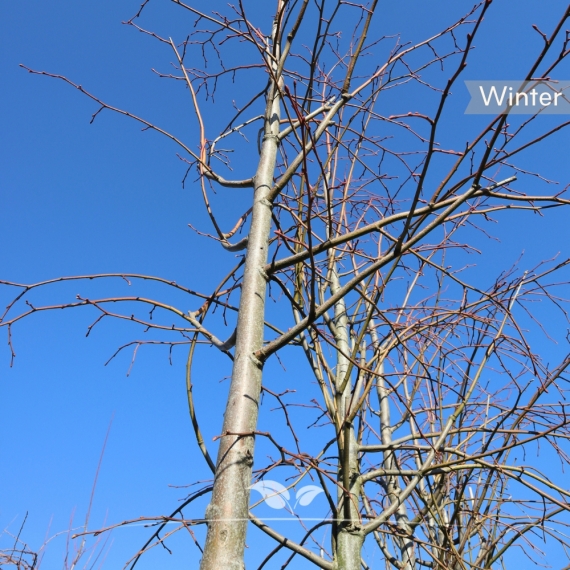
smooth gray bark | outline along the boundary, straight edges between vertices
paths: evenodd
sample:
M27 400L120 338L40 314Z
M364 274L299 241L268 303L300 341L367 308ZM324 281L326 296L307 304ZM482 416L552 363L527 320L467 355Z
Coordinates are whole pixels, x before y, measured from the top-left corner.
M399 498L401 489L396 476L391 475L386 478L387 493L391 504L398 504L398 508L395 514L396 523L401 535L396 539L400 550L401 558L402 570L412 570L416 567L415 559L414 546L407 508L404 502L399 502ZM390 445L392 442L392 430L389 405L388 392L386 388L382 365L377 378L377 390L380 412L380 427L383 445ZM384 453L384 468L389 471L395 471L399 468L393 449L387 449Z
M343 434L338 439L343 442L339 447L339 460L338 479L343 488L339 488L338 499L337 519L344 519L337 522L336 544L334 544L334 568L340 570L361 570L361 552L364 540L364 535L360 521L359 506L361 488L358 455L358 446L355 436L353 424L345 425L341 421ZM348 380L343 388L350 361L345 355L350 354L348 319L344 297L335 304L335 339L337 347L337 366L336 370L337 408L339 416L342 420L347 416L350 403L352 383ZM336 267L336 261L333 261L333 267L331 271L331 294L335 293L341 288Z
M204 553L200 566L200 570L242 570L249 509L249 501L254 449L254 433L257 423L263 364L255 358L254 353L261 348L263 343L266 278L264 267L267 262L268 241L271 225L272 204L267 198L272 187L277 154L280 113L280 102L279 89L274 84L268 91L263 142L258 166L254 181L254 194L252 215L240 301L234 362L230 389L221 437L212 498L206 512L208 529Z

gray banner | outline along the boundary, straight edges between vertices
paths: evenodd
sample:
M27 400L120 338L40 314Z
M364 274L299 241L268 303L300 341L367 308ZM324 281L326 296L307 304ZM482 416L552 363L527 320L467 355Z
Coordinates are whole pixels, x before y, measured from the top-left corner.
M465 82L471 96L469 104L465 112L467 114L526 114L530 115L541 114L570 114L570 81L554 81L494 80L474 81L470 80Z

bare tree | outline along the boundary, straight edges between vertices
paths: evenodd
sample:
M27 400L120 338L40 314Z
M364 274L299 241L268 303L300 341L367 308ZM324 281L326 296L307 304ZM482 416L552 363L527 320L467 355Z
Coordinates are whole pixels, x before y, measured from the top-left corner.
M277 542L258 568L287 551L283 567L298 555L326 570L370 568L362 547L374 545L388 568L495 568L515 545L534 557L538 539L570 547L562 528L568 521L570 491L537 461L519 464L515 455L537 449L567 465L566 371L570 356L551 366L530 345L545 324L541 311L548 303L566 319L559 274L569 261L550 261L531 268L506 267L496 278L482 277L465 262L494 214L533 212L570 204L562 192L527 195L516 185L519 173L528 174L522 152L547 141L570 122L542 129L535 120L500 114L460 148L441 140L445 122L460 120L447 108L454 88L459 84L492 1L481 2L456 21L448 21L439 32L411 45L397 36L375 37L373 30L381 9L375 0L366 5L340 1L277 0L271 28L241 3L211 15L179 0L173 0L195 23L194 31L179 44L139 25L147 0L129 23L170 51L175 71L164 75L186 86L199 126L199 150L156 125L109 104L66 77L28 69L64 81L95 101L100 109L121 113L166 136L183 150L189 176L196 172L216 240L224 250L244 253L214 291L204 295L159 277L127 274L66 277L56 280L114 278L161 282L187 294L199 303L191 312L145 296L81 299L61 305L19 307L30 291L55 281L25 285L3 281L20 290L1 318L11 343L12 326L41 310L89 306L100 313L94 324L106 316L130 320L150 330L180 335L176 340L134 341L135 347L148 343L188 344L187 389L190 414L199 447L215 479L160 523L177 522L181 528L207 524L201 570L243 569L246 532L249 522ZM317 481L329 504L329 513L296 540L279 532L256 514L250 500L251 483L277 478L290 481L286 491L309 479ZM192 394L191 368L195 351L200 344L212 345L232 361L232 377L215 462L201 433ZM536 30L542 44L528 70L524 89L531 91L536 79L550 77L569 53L568 6L552 31ZM248 72L257 77L249 100L229 112L227 127L211 139L202 109L213 99L232 99L225 82ZM223 231L209 199L214 188L253 189L252 202L229 232ZM275 355L285 362L303 352L315 384L288 375L281 392L272 391L261 378L267 360ZM110 310L109 306L132 302L177 318L177 325ZM276 402L286 431L260 431L258 418ZM181 510L196 498L212 492L204 519L185 519ZM234 163L222 145L240 153L239 163L251 165L249 178L233 180L227 172ZM149 547L165 540L156 533L132 561L132 567ZM325 548L316 536L329 527L331 544ZM223 320L228 311L238 315L235 330ZM265 459L254 448L254 442L273 451ZM267 294L276 301L277 310L265 311ZM309 417L315 429L300 437ZM235 236L247 226L247 238ZM191 67L202 57L203 67Z

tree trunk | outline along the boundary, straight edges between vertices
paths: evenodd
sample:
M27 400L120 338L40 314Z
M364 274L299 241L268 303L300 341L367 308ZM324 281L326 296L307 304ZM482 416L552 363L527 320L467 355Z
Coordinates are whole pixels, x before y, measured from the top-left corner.
M266 278L264 267L267 261L268 240L271 226L272 204L267 198L272 188L277 154L280 113L280 95L277 87L274 83L268 90L263 139L259 163L255 177L252 218L248 241L238 318L234 365L218 455L212 498L206 512L208 529L204 553L200 566L200 570L242 570L244 566L243 559L248 518L254 447L254 435L257 423L263 364L255 358L254 353L261 348L263 343Z
M335 305L335 339L337 347L337 366L336 373L337 407L343 433L339 435L339 457L338 480L342 486L338 491L337 530L333 547L335 569L342 570L361 570L361 552L364 540L359 513L359 504L361 487L358 454L358 446L355 436L353 424L344 424L344 418L348 416L352 385L350 381L345 379L348 370L349 360L345 355L350 354L348 318L344 298ZM333 295L341 288L336 267L336 262L333 262L333 268L331 272L331 291ZM341 385L346 382L345 387Z
M400 534L397 540L400 551L402 570L412 570L416 567L414 547L408 513L405 503L401 502L395 514L397 526ZM380 427L383 445L390 445L392 442L392 428L390 414L388 394L385 384L382 365L379 371L380 373L377 378L377 390L380 412ZM391 504L395 504L399 502L399 496L401 489L396 476L391 475L386 478L386 485L388 497ZM392 449L387 449L384 453L384 468L390 471L395 471L398 467L396 458Z

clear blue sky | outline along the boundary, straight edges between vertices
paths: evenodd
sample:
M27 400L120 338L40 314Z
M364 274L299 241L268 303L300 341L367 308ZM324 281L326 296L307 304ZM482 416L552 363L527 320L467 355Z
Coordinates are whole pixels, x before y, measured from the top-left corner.
M98 106L62 82L27 74L18 64L65 75L110 102L172 129L194 147L198 143L196 125L184 88L154 76L150 68L167 69L172 55L147 37L120 24L137 10L139 1L22 0L0 4L0 45L2 151L0 158L0 279L29 283L65 275L122 272L159 275L207 293L235 260L233 256L190 231L189 222L206 231L212 231L195 187L180 185L185 169L173 144L125 119L104 111L91 126L88 122ZM14 327L13 342L18 357L11 369L5 329L0 329L0 528L16 533L28 511L24 538L35 548L48 536L67 529L74 512L73 527L82 525L106 431L113 421L94 500L91 528L137 516L162 514L174 509L186 491L172 487L208 478L209 474L197 452L188 418L184 381L185 349L174 349L171 367L165 347L141 347L130 376L126 376L132 354L127 350L105 368L104 364L120 345L144 336L128 323L101 322L87 339L84 332L97 316L94 311L78 310L37 314ZM477 43L478 55L463 79L518 79L541 46L530 24L549 31L567 4L563 1L496 0ZM497 270L506 260L511 264L524 249L529 260L569 254L567 215L555 210L522 235L505 224L488 267ZM414 1L382 3L377 18L388 31L423 39L472 5L468 2ZM220 430L229 366L213 349L203 351L194 374L202 379L196 395L203 429L209 442ZM128 286L118 280L109 284L72 282L34 296L35 302L56 303L76 296L128 294ZM166 0L155 0L144 22L179 41L184 38L192 21ZM551 179L568 180L568 134L560 134L547 154L538 150L529 161ZM133 528L115 531L107 567L118 568L145 542L149 529ZM141 568L180 568L178 556L189 548L187 542L172 555L150 555ZM48 548L44 568L60 568L66 538L62 535ZM219 198L228 219L243 207L244 199L228 191ZM482 119L475 117L464 120L469 133L455 132L455 123L449 123L449 136L467 140ZM271 2L250 1L260 25L266 26ZM459 109L468 105L467 89L458 85L453 104ZM206 108L206 120L215 125L218 113L215 105ZM570 80L568 64L560 70L556 78ZM0 288L0 302L4 307L10 295ZM236 97L249 86L236 84ZM159 287L146 290L161 295ZM522 182L530 190L532 179ZM202 505L193 514L200 517Z

